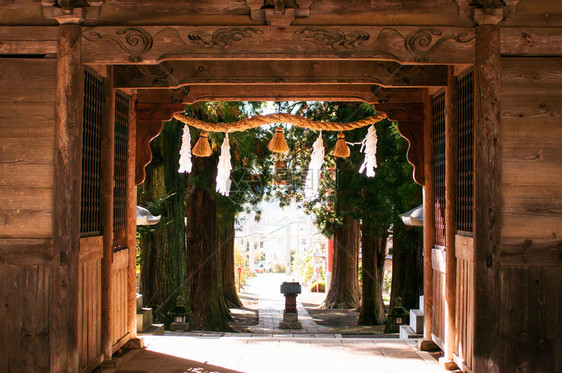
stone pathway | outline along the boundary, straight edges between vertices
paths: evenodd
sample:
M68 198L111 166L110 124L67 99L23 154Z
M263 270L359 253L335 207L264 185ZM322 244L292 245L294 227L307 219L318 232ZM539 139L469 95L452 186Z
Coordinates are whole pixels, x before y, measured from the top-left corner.
M327 327L316 324L312 318L297 297L297 304L298 318L302 325L302 329L296 329L288 330L279 328L279 322L282 320L285 300L284 296L280 292L280 286L283 281L290 281L293 279L283 274L261 274L256 277L249 280L245 290L247 292L258 296L258 302L259 324L248 328L252 333L269 334L323 334L330 333L331 329Z
M223 335L219 333L206 333L201 335L165 336L145 336L146 349L132 350L123 357L118 369L104 369L102 373L178 373L182 372L217 373L243 372L248 373L307 372L327 372L426 373L446 373L439 366L436 360L427 353L418 351L415 342L395 339L314 337L301 334L272 336L261 334L245 335Z

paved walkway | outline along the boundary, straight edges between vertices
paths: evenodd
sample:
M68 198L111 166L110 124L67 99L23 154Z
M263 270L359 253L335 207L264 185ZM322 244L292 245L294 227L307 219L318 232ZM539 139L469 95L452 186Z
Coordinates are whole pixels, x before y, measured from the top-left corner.
M299 318L304 327L300 331L287 331L278 329L278 323L281 319L284 306L284 298L279 292L280 283L288 278L282 275L269 274L261 275L249 282L246 292L259 295L259 325L251 328L252 333L182 332L166 332L166 336L144 336L146 349L129 351L122 359L120 366L116 369L104 369L102 373L219 373L240 372L251 373L302 372L323 372L430 373L444 373L435 359L426 352L420 352L416 346L416 341L411 341L383 338L344 338L337 334L326 334L330 329L317 325L302 305L298 303Z
M210 333L199 336L153 336L145 337L146 349L131 351L124 356L122 365L117 369L105 369L102 373L175 373L186 372L213 373L240 372L251 373L326 372L427 373L444 373L435 359L425 352L419 352L415 346L415 342L395 339L334 338L306 337L302 335L280 335L273 337L265 335L241 336L222 336L218 334Z
M270 334L322 334L329 333L332 329L327 327L316 324L312 318L297 297L297 304L298 318L302 325L302 329L298 329L288 330L279 328L279 322L282 320L285 303L285 298L280 292L280 286L283 281L292 281L293 279L283 274L261 274L256 277L249 280L245 290L248 293L254 294L258 296L258 302L259 324L248 329L253 333Z

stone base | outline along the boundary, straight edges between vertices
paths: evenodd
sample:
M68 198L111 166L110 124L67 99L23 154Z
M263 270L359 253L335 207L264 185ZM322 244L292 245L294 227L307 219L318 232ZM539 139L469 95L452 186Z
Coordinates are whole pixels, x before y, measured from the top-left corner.
M437 351L441 349L438 346L433 340L429 339L421 339L419 340L418 341L418 347L420 351Z
M127 350L136 349L140 349L144 348L144 339L140 338L135 338L131 339L122 347Z
M283 320L279 322L279 328L282 329L302 329L302 325L301 324L298 320L298 313L294 312L284 312L283 316Z
M188 327L188 324L184 322L174 322L170 324L170 330L175 331L186 331Z
M449 360L444 357L440 357L442 358L439 358L439 365L446 370L451 371L458 370L459 368L456 363L452 360Z
M279 324L279 328L282 329L302 329L302 326L300 322L298 321L292 322L280 321Z
M116 368L121 364L121 358L117 357L113 357L110 359L104 359L99 366L100 367L105 369L109 369Z

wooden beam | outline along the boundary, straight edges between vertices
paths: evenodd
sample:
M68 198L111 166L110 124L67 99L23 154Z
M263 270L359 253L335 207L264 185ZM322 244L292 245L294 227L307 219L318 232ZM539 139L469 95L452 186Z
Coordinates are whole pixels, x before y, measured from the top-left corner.
M422 99L422 90L414 88L396 88L388 89L371 85L352 85L348 84L338 85L224 85L190 86L175 90L138 90L138 102L159 103L165 104L172 103L179 103L190 104L201 101L335 101L340 102L345 101L375 103L419 103Z
M181 112L185 109L185 105L180 103L173 104L143 103L137 103L136 108L136 153L135 176L135 184L138 185L144 181L145 175L145 166L151 161L152 155L150 148L150 141L156 137L160 132L163 126L163 122L171 119L174 113Z
M136 256L137 252L136 235L137 231L136 227L137 207L137 187L135 181L136 138L136 94L131 95L129 106L129 130L127 162L126 213L126 243L129 255L127 287L128 301L128 329L130 338L133 339L137 337L136 314Z
M102 349L104 356L104 360L112 360L113 328L113 281L112 269L113 257L113 228L114 178L115 128L115 91L112 87L112 69L108 67L104 90L105 100L104 114L104 119L102 123L101 152L101 222L103 233L102 283L102 291L101 295L102 301Z
M523 28L517 27L502 27L500 31L501 45L501 54L508 56L562 56L562 28L536 28L527 27Z
M56 55L57 51L57 37L58 31L57 27L14 26L4 26L0 28L0 55L36 55L51 54Z
M53 217L54 226L53 233L53 258L50 303L51 372L79 372L78 341L78 317L79 291L78 286L80 234L81 163L83 99L83 67L81 59L81 26L72 24L59 25L58 43L55 124L54 198L56 202Z
M433 313L433 274L431 257L431 253L435 243L435 222L434 207L435 203L434 192L433 165L433 136L432 113L432 105L430 93L425 89L424 96L424 160L424 175L425 181L423 189L423 218L424 264L424 340L431 341Z
M501 367L500 357L503 356L503 347L497 343L497 338L500 333L500 285L499 256L501 249L502 204L501 173L501 148L500 101L501 79L500 34L498 25L484 25L476 26L475 99L474 153L475 158L474 193L475 206L474 223L474 263L475 291L473 371L499 371Z
M447 67L440 65L423 66L407 65L385 61L363 61L343 60L333 61L289 60L277 60L221 61L206 60L202 61L169 61L154 65L114 65L114 88L177 88L188 85L197 85L220 84L224 85L253 84L375 84L384 87L410 87L443 86L447 85Z
M409 163L414 167L413 178L416 183L423 186L425 182L424 177L424 107L422 103L413 103L409 104L374 104L377 111L386 113L389 119L397 123L398 130L403 137L408 141L409 147L406 156Z
M456 224L457 192L457 162L458 158L457 149L458 136L457 123L457 82L454 72L454 67L449 65L448 81L445 98L446 123L445 128L445 179L446 201L445 215L446 237L446 254L445 299L445 325L444 358L446 366L454 365L453 355L455 347L456 335L455 309L456 305L456 263L455 246Z
M394 61L404 63L427 64L445 64L474 63L474 31L472 27L427 27L423 28L408 26L341 26L337 27L311 26L288 26L284 27L264 26L168 26L127 27L101 26L85 29L83 33L83 51L87 63L123 64L154 64L168 60L242 59L246 60L283 59L301 59L312 60L335 59L361 59Z

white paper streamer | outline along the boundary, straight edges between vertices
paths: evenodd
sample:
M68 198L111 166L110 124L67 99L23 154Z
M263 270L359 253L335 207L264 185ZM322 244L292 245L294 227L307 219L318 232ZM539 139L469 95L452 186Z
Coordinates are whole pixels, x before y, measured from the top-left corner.
M190 173L192 170L191 152L190 133L189 126L185 124L183 131L182 141L182 145L180 151L179 168L178 172L181 173L186 173L184 172Z
M216 182L216 191L224 196L228 196L230 191L231 182L230 177L230 173L232 169L231 162L229 139L228 133L226 133L223 143L221 147L221 154L219 158L218 167L217 177Z
M365 158L363 163L360 168L359 173L363 173L364 170L366 170L366 177L375 177L375 169L377 166L376 151L377 139L376 130L374 125L368 128L368 132L363 142L361 150L365 154Z
M315 141L313 145L313 150L311 155L311 159L309 164L306 184L310 187L305 193L306 196L311 198L316 196L318 190L319 184L320 175L322 166L324 162L325 153L325 149L323 143L322 132L321 130L318 137Z

